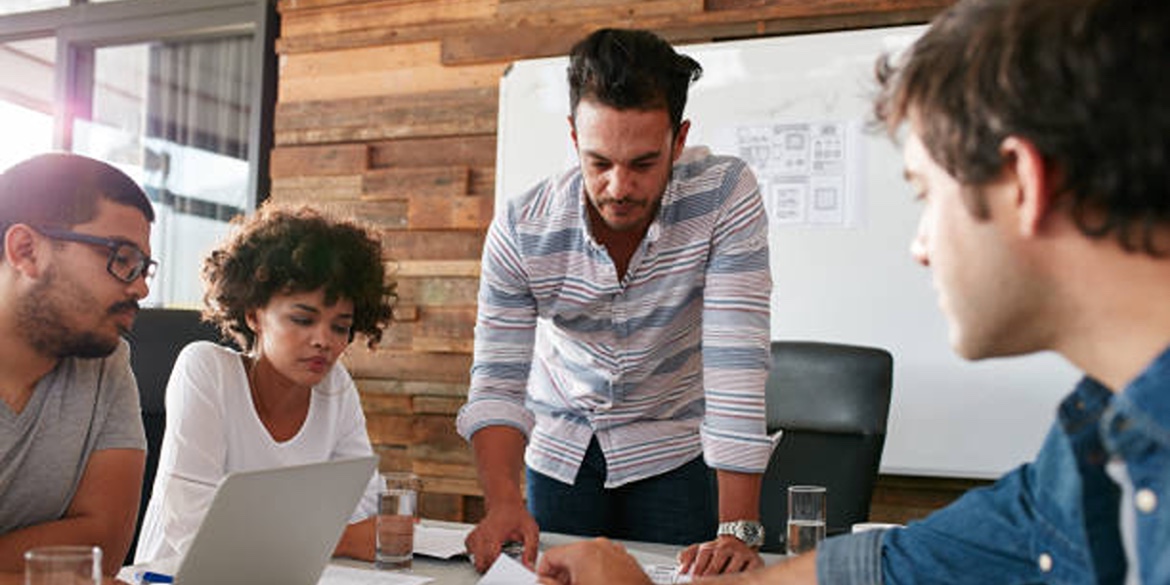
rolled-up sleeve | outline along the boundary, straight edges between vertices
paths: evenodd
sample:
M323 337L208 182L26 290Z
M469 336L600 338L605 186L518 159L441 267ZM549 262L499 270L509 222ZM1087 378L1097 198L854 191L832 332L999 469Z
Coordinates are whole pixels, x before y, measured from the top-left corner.
M525 406L526 387L531 366L537 314L535 300L530 289L523 259L517 246L510 210L497 214L490 227L483 252L473 359L467 403L461 409L456 421L457 432L468 441L479 429L490 426L510 426L528 435L535 424L533 415Z
M817 549L816 570L818 583L840 585L882 585L882 542L884 535L889 530L872 530L855 534L843 535L825 540Z
M773 445L766 431L765 384L769 362L771 275L770 271L766 214L755 178L742 161L734 161L738 167L726 173L724 188L731 194L725 201L713 236L704 292L702 348L706 412L702 427L703 449L706 462L713 468L750 473L762 473L766 468Z

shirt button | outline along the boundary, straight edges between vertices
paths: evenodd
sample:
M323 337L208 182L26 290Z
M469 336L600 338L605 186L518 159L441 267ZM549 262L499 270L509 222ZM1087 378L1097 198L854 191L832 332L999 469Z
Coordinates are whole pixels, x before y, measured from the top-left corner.
M1153 512L1157 506L1157 497L1153 491L1145 487L1144 489L1138 490L1135 495L1135 503L1137 508L1142 512L1148 514Z
M1047 573L1051 571L1053 563L1053 558L1047 553L1042 553L1038 558L1038 564L1039 568L1042 572Z

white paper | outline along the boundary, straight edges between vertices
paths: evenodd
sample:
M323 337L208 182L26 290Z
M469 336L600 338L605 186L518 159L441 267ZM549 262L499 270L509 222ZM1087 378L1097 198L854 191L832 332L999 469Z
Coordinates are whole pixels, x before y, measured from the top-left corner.
M413 553L438 558L447 559L466 553L465 539L474 527L470 525L455 528L436 526L424 524L415 524Z
M327 566L319 580L317 585L419 585L433 581L433 578L405 572L391 571L383 571L341 566L332 564Z
M678 574L679 565L669 564L644 564L643 569L647 574L655 585L669 585L690 583L692 580L692 575L688 574Z
M538 581L536 575L521 563L504 554L500 554L492 565L479 581L477 585L535 585Z

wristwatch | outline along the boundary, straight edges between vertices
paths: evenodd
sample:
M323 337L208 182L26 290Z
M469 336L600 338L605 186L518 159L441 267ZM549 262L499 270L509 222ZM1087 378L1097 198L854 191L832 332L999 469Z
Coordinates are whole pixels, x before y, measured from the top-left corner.
M729 522L723 522L718 525L717 536L730 535L740 540L750 547L755 548L759 548L764 542L765 533L763 525L760 522L751 520L740 520Z

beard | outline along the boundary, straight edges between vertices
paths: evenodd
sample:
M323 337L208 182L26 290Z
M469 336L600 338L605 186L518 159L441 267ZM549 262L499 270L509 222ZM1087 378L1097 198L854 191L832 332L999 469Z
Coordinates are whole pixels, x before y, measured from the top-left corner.
M50 268L25 296L17 300L16 313L17 324L25 334L27 342L40 354L59 359L70 357L87 358L102 358L111 354L117 349L120 339L118 335L106 336L95 330L84 331L70 326L68 315L86 315L93 312L98 303L90 293L71 279L60 277L55 269ZM130 300L118 303L108 308L105 314L113 314L130 310L137 310L137 301Z

